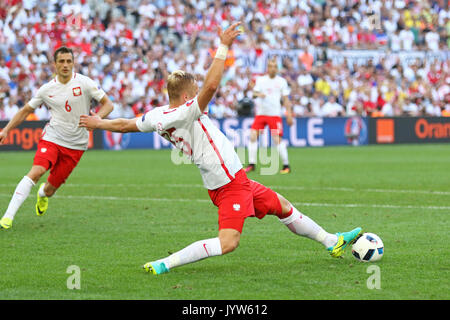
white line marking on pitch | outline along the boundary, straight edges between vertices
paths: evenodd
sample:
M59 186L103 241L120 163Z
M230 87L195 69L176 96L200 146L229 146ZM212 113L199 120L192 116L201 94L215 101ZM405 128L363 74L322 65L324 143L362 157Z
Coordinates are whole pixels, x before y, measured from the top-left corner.
M450 195L450 191L446 192L447 191L439 191L417 190L413 190L391 189L374 189L370 188L366 189L362 188L362 189L355 188L341 187L314 187L292 186L279 186L274 185L270 186L267 186L273 189L290 190L319 190L331 191L354 192L366 192L389 193L408 193L427 194L446 195ZM172 187L204 187L199 184L168 184L165 186Z
M144 201L167 202L182 202L189 201L205 203L211 203L210 199L202 199L158 198L134 197L127 197L105 196L86 196L64 195L56 195L53 197L60 199L85 200L98 200L121 201ZM424 206L402 205L393 205L385 204L387 205L373 204L343 204L321 203L293 202L293 205L298 206L332 207L357 208L376 208L399 209L413 209L436 210L450 210L450 206ZM0 194L0 197L11 197L11 194Z
M422 194L445 195L450 195L450 191L438 191L402 189L389 189L367 188L363 188L333 187L320 187L288 186L279 186L273 185L271 186L267 186L273 189L288 190L305 190L330 191L353 192L365 192L388 193L399 193ZM70 187L94 187L105 188L114 186L115 187L156 187L160 188L162 186L177 188L204 188L202 184L167 184L163 185L157 184L113 184L115 185L107 184L71 184L69 183L63 187L65 188ZM0 184L0 187L15 187L17 184Z

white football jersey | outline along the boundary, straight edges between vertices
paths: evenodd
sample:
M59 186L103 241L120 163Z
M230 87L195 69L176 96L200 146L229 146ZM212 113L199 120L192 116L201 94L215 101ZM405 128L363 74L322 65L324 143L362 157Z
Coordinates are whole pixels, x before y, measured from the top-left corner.
M36 94L28 103L34 109L45 103L51 115L49 123L45 126L42 139L59 145L67 148L79 150L86 150L88 146L89 132L84 128L78 128L80 116L89 114L91 99L98 101L104 97L105 92L91 79L78 73L74 73L72 78L68 83L64 84L60 83L56 77L52 80L39 88Z
M274 78L270 78L267 74L256 78L255 87L254 85L253 91L256 91L265 94L265 98L261 98L259 97L255 99L256 115L277 116L282 116L281 107L281 98L290 94L290 89L286 80L279 76L275 76Z
M164 138L172 143L178 149L188 156L195 165L199 168L203 181L205 187L210 190L216 189L228 183L234 179L235 175L242 167L240 160L232 144L227 138L211 121L206 114L202 114L197 101L197 96L194 99L177 108L169 108L168 105L156 108L150 111L137 120L137 128L142 132L151 132L155 131Z

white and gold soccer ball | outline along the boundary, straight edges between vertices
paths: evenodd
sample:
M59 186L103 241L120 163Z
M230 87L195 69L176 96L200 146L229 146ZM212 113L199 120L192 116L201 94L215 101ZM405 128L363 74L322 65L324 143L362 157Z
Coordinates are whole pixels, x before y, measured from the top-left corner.
M363 233L356 241L352 246L352 255L358 260L364 262L373 262L378 261L382 258L384 251L384 245L380 237L373 233Z

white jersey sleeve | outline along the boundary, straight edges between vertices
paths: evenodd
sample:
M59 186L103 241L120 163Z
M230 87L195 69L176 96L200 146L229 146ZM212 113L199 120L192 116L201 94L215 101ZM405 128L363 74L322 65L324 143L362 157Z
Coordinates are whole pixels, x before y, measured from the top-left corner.
M141 117L137 119L136 124L137 128L142 132L151 132L156 131L156 123L154 120L156 119L154 110L155 112L156 108L146 113Z
M87 92L90 96L91 97L97 101L99 101L104 97L106 93L90 78L86 77L85 82L85 86L87 90Z
M141 132L149 132L156 131L161 132L168 129L182 127L184 123L191 123L199 118L202 114L196 96L195 98L176 108L168 108L168 106L156 108L145 114L137 120L136 125Z
M45 85L39 88L36 93L33 97L28 103L28 104L31 108L35 109L39 107L44 103L44 99Z

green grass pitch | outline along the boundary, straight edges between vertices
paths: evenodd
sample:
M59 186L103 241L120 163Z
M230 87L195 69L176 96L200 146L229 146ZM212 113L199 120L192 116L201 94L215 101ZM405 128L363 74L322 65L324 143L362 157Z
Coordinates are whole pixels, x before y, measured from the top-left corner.
M256 172L248 176L280 192L301 211L315 220L329 232L347 231L357 226L379 235L384 240L385 252L382 261L372 264L360 263L353 258L348 249L343 259L332 259L320 244L293 234L272 215L262 220L247 219L238 249L229 255L207 259L177 268L162 276L146 274L141 268L143 264L178 250L197 240L217 236L217 212L202 184L198 170L192 165L173 165L170 159L170 151L131 150L127 151L88 151L66 183L51 200L46 216L37 217L34 210L37 185L18 213L11 230L0 230L0 299L182 299L231 300L364 299L450 299L449 275L450 149L448 144L420 145L306 148L288 150L293 171L290 175L261 176ZM0 215L5 211L16 185L31 167L33 152L0 152ZM68 289L67 282L72 273L67 273L68 267L74 265L80 268L80 289ZM373 274L368 268L377 265L380 288L370 289L367 284Z

